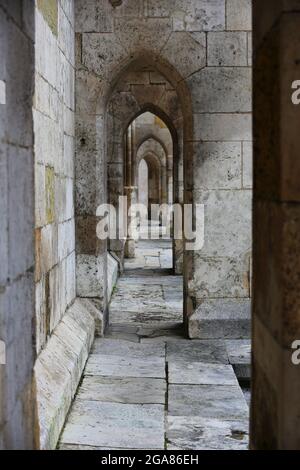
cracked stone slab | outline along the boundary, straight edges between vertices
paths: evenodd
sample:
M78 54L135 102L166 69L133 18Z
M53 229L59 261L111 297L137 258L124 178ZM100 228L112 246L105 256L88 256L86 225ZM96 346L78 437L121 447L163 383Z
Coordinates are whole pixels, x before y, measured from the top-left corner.
M128 404L106 403L96 401L80 400L76 400L74 403L66 425L61 437L61 444L84 445L99 447L130 449L140 449L145 448L160 449L164 448L164 405L134 405Z
M230 420L226 421L218 419L195 417L169 416L167 422L167 450L247 450L249 445L248 440L248 424L247 420Z
M227 420L248 420L248 407L242 392L239 386L225 385L171 385L169 387L169 414L172 416L200 416L204 418L215 418Z
M225 364L228 363L225 342L221 340L212 341L210 340L185 340L181 342L180 349L175 343L171 342L167 345L167 361L176 363L181 362L186 362L190 363L195 362L204 362Z
M133 404L165 404L166 385L166 381L162 379L142 378L111 378L95 376L85 376L78 391L77 398L83 400L92 400L104 402L124 403Z
M135 358L119 356L117 355L113 356L97 354L92 354L88 360L85 371L85 375L96 375L110 377L142 377L165 378L165 361L163 357L155 357L151 356L147 358Z

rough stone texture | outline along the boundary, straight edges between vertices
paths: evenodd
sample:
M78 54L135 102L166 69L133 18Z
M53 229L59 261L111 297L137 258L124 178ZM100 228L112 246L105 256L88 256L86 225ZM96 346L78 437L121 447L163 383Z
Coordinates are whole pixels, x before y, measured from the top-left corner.
M251 30L252 26L251 20L252 14L251 8L252 8L251 0L227 0L226 24L228 30Z
M182 384L205 385L237 385L237 380L231 365L215 364L209 364L201 362L193 362L192 364L181 362L179 364L171 363L169 365L169 384Z
M34 10L32 2L11 2L0 0L0 79L1 83L0 114L0 294L0 336L1 346L5 353L5 364L0 364L0 449L33 449L38 446L38 429L36 417L36 402L33 375L35 356L33 344L35 340L32 329L34 318L34 242L33 237L34 215L33 164L33 128L32 105L34 89Z
M82 400L89 400L105 402L136 404L165 404L166 383L163 379L143 378L119 378L95 376L86 376L83 380L78 393L78 398Z
M208 57L207 61L209 66L224 66L228 67L233 66L248 66L247 36L246 32L216 32L212 33L208 33Z
M232 365L229 364L225 341L190 340L184 339L182 325L166 323L163 312L177 297L177 305L182 298L182 290L178 287L183 278L158 269L147 268L147 255L158 259L165 241L138 241L137 254L141 250L144 255L132 260L125 260L125 269L113 294L111 304L115 311L119 308L121 312L131 309L147 300L151 302L154 295L156 304L161 308L157 310L155 324L142 323L120 316L120 323L113 323L103 339L96 339L92 348L77 395L73 403L60 440L59 450L114 449L183 449L246 449L248 445L248 409L243 393L238 384ZM230 343L228 347L232 359L237 358L236 344ZM152 275L145 275L148 269ZM152 281L146 284L146 278Z
M167 358L168 362L178 364L182 362L186 363L205 362L220 364L227 364L228 362L226 351L225 342L221 340L194 341L186 340L180 342L180 349L176 343L171 342L167 344Z
M229 450L248 450L248 425L245 421L233 420L228 420L224 421L214 418L190 417L172 416L168 418L168 426L167 437L168 441L167 450L181 450L186 449L199 451L202 450Z
M225 421L236 420L242 419L245 423L248 418L248 408L242 392L238 385L192 385L169 385L169 412L170 416L184 416L188 419L194 416L200 416L203 418L214 418L221 419Z
M61 438L62 444L76 444L94 446L106 448L139 449L162 449L164 444L164 406L160 405L133 405L113 403L106 403L95 401L80 400L76 401L69 418L68 424L63 433Z
M201 304L190 319L189 326L189 336L192 338L198 338L207 339L211 338L222 339L227 338L236 339L241 338L246 339L250 337L251 313L250 300L243 300L217 299L215 300L203 300Z
M64 315L67 308L73 301L75 297L75 240L73 187L74 183L74 86L75 79L74 29L74 7L73 2L46 1L38 0L36 4L36 30L35 34L36 50L34 116L35 148L35 204L36 218L35 222L36 256L35 276L37 284L36 307L38 318L37 317L36 345L38 354L47 345L47 340Z
M64 316L62 320L55 329L46 347L40 354L35 365L35 372L37 392L38 411L40 431L40 449L53 449L55 448L73 398L75 394L83 370L94 338L95 326L95 322L93 317L83 303L77 299Z
M117 281L119 270L119 265L117 260L109 253L108 252L107 269L107 285L108 291L107 293L108 301L110 301L112 293Z
M125 194L124 178L133 195L135 182L134 155L125 173L122 165L124 150L122 136L128 125L140 113L151 110L170 128L173 140L174 180L174 201L201 202L192 190L215 190L217 196L211 195L206 218L206 258L210 258L206 266L206 278L210 277L205 298L214 298L217 290L217 296L224 299L242 298L249 299L250 293L248 277L251 252L251 131L251 96L250 35L251 13L250 2L244 1L239 5L234 1L217 0L211 1L202 0L146 2L143 9L139 2L126 2L113 9L109 2L102 2L101 7L92 0L85 2L80 0L76 2L77 60L77 107L76 118L80 132L77 149L76 190L77 197L76 210L86 217L93 215L98 202L102 198L116 204L119 195ZM183 253L183 247L176 244L175 265L179 272L184 265L186 320L201 303L203 287L201 277L197 272L200 258L199 253ZM91 295L95 293L93 278L95 262L91 260L90 270L85 258L79 258L85 263L84 278L91 272L91 280L85 284ZM109 244L123 263L124 244ZM91 254L91 243L80 244L80 256ZM107 128L98 125L95 115L103 117L107 110ZM127 143L126 156L130 153L128 149L138 135L136 128ZM133 256L134 244L130 241L125 246L127 253ZM157 260L149 258L148 265L156 266ZM100 294L104 312L106 311L105 298ZM210 287L217 275L217 289ZM218 245L214 251L211 247L216 237ZM108 178L106 182L106 164L107 160L109 164ZM207 273L211 268L213 272L212 277ZM100 264L106 262L98 256ZM106 283L105 275L99 279ZM101 180L101 197L98 191ZM120 311L116 320L120 322ZM137 320L132 312L131 319ZM78 273L82 271L78 263Z

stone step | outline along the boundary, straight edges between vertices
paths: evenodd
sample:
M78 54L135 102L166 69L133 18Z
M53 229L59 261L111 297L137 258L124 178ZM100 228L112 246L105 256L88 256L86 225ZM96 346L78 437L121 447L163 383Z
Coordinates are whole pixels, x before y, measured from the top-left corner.
M206 300L201 303L189 319L189 334L190 338L207 339L249 339L251 332L251 317L250 300L246 299L217 299L213 300Z
M235 373L237 377L240 382L250 382L251 378L251 341L246 339L247 340L226 340L225 342L228 356L230 364L233 366Z

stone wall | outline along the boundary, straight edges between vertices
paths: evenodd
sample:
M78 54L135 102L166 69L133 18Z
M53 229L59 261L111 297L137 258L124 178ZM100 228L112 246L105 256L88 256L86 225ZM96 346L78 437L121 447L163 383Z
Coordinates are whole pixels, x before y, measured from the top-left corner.
M79 100L77 110L78 138L81 143L84 131L86 173L81 173L77 185L79 209L85 216L93 217L98 202L106 198L106 139L110 135L105 126L107 103L115 92L118 97L116 112L122 116L135 113L146 104L154 105L164 111L176 130L184 167L184 201L205 204L205 246L200 252L186 252L184 261L185 303L185 319L192 337L248 336L250 323L251 194L251 0L180 1L150 1L123 0L122 5L114 8L108 0L94 1L77 0L76 5L77 60L77 96ZM124 77L131 75L141 63L152 70L152 77L163 77L169 93L163 93L160 79L150 85L140 66L139 82L133 82L129 90L119 89L119 83L125 84ZM105 269L105 263L100 262L100 268L84 269L84 274L92 273L91 286L98 273L101 284ZM96 223L94 218L90 225L92 230ZM96 188L102 180L101 190ZM83 182L87 189L82 192ZM87 249L82 245L82 254ZM122 159L122 146L119 154Z
M75 106L74 89L75 74L74 67L75 58L74 51L74 1L36 0L36 59L34 117L35 147L35 209L36 268L35 272L36 288L36 346L38 354L45 346L49 338L75 297L75 235L73 186L74 188L74 110Z
M0 176L0 338L1 344L0 367L0 449L33 449L38 443L38 434L36 421L35 390L33 376L35 353L33 344L34 328L34 208L33 133L32 102L34 87L34 8L32 2L16 2L0 0Z

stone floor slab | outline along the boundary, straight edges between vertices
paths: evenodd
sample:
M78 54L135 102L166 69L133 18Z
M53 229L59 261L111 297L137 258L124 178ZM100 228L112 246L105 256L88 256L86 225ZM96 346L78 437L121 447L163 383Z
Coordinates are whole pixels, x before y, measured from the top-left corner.
M142 378L137 379L133 378L111 378L95 376L85 376L79 389L77 398L83 400L92 400L106 402L137 404L165 404L166 385L166 381L162 379Z
M168 408L170 416L199 416L205 418L217 418L223 420L248 420L248 407L242 392L239 386L191 385L170 385L169 389Z
M186 363L181 362L177 363L171 362L168 368L168 380L170 384L183 384L206 385L230 385L237 386L238 382L231 365L217 364L212 364L200 362Z
M110 377L142 377L165 378L165 361L163 357L151 357L140 359L142 358L134 358L118 356L117 355L113 356L97 354L91 354L88 360L85 371L85 375L96 375Z
M93 354L97 354L113 356L121 356L125 358L133 358L148 359L152 356L165 358L165 348L163 345L159 345L145 344L135 343L124 340L119 339L118 341L111 339L103 338L99 338L95 340L91 353Z
M61 441L62 445L70 444L85 445L110 448L133 449L147 448L160 449L164 449L164 406L160 405L134 405L126 404L106 403L95 401L79 400L77 399L74 404L67 423L61 437Z
M173 341L167 345L167 361L176 363L181 362L186 362L190 363L195 362L204 362L226 364L228 361L226 351L225 342L221 340L212 341L210 340L183 340L180 345L180 349Z
M248 424L246 420L238 421L227 421L216 419L212 419L197 417L192 417L168 416L167 433L167 450L247 450L249 445L248 438Z

